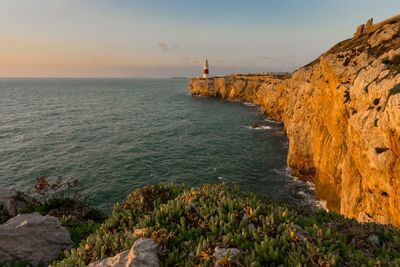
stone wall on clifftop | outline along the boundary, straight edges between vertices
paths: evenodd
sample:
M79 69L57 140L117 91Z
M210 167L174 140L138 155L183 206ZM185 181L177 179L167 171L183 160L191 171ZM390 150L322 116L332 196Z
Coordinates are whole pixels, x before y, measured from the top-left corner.
M289 139L288 163L296 177L316 183L317 197L327 201L328 208L361 221L373 221L400 226L400 15L374 25L370 25L368 31L341 42L309 64L297 70L291 75L233 75L215 78L190 80L188 86L191 94L213 97L218 97L233 101L250 101L261 106L267 115L284 123L286 133Z

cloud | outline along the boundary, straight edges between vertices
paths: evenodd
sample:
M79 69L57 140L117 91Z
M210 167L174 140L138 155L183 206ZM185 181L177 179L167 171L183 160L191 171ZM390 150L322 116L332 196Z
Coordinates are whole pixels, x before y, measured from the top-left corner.
M160 42L156 45L165 53L169 52L169 48L168 44L163 42Z
M156 45L161 49L162 52L167 53L171 51L171 49L176 49L180 48L180 46L176 44L170 45L164 42L160 42Z

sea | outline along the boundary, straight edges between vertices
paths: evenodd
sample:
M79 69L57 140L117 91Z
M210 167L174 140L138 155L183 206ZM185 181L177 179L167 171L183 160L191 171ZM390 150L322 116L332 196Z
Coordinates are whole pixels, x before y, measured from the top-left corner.
M65 181L80 180L80 194L93 205L108 212L115 202L122 202L129 192L144 185L162 182L183 183L190 186L224 182L235 184L244 190L258 192L276 200L296 205L312 207L319 204L314 199L315 189L312 184L303 182L291 176L286 163L288 140L283 133L283 125L267 119L260 109L250 103L233 103L217 99L192 96L188 92L186 79L27 79L1 78L0 83L0 185L15 189L33 193L37 177L44 176L51 180L61 176Z

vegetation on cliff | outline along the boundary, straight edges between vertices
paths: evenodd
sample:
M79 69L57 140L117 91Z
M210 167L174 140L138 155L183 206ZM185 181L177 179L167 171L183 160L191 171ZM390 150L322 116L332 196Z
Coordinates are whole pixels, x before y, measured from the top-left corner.
M338 265L353 266L400 265L400 231L388 226L371 223L361 224L333 213L328 213L322 210L312 211L295 209L272 201L263 196L252 193L241 192L238 188L223 184L215 185L207 185L197 188L192 188L170 184L160 184L143 187L132 192L122 204L116 204L111 215L94 233L80 243L79 247L65 252L65 258L53 264L55 266L81 266L116 254L130 248L135 240L141 237L150 237L160 245L160 255L161 266L247 266L297 266L301 264L305 266L333 266ZM212 256L216 248L237 248L241 252L235 257L228 255L218 260Z

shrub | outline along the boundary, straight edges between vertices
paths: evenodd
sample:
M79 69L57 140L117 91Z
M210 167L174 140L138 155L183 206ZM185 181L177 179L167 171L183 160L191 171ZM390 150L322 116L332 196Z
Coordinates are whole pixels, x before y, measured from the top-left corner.
M71 238L74 243L76 247L79 246L80 241L86 239L89 235L93 233L99 228L101 224L96 222L92 220L88 220L86 221L80 220L75 217L71 216L64 216L61 220L61 224L65 227L66 227L70 234Z
M66 251L66 258L53 264L56 266L80 266L114 255L130 248L138 237L149 237L158 242L160 249L159 255L161 266L213 266L217 263L221 266L296 266L300 264L304 266L326 266L345 265L349 266L362 265L366 266L400 264L400 236L399 231L389 226L370 224L360 224L336 214L319 210L315 211L299 210L269 200L265 197L252 193L240 192L237 188L222 184L216 185L207 185L197 188L188 188L172 184L166 185L160 184L146 187L136 190L128 196L124 204L116 204L111 215L96 231L80 244L78 248ZM237 257L227 256L218 260L212 256L216 247L223 248L237 248L241 251Z

